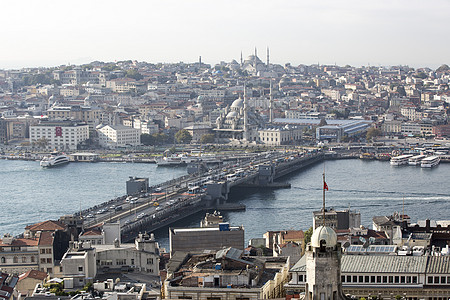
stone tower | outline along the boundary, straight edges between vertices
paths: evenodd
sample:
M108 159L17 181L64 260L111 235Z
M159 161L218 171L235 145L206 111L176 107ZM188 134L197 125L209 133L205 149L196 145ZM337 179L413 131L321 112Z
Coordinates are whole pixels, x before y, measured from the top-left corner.
M336 300L347 299L342 291L341 272L341 261L342 251L340 243L337 242L337 233L330 227L328 227L323 224L315 229L311 238L311 242L307 245L305 253L306 261L306 273L305 300ZM323 223L325 219L325 190L329 190L325 180L325 171L323 177Z

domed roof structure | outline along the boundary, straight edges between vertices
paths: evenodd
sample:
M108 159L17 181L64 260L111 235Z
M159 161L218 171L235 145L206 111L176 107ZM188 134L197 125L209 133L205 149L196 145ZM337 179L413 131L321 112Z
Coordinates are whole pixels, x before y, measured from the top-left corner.
M322 243L325 247L330 248L336 246L337 242L337 237L336 233L332 228L325 226L320 226L315 229L311 238L311 246L315 248L320 248Z
M226 117L227 119L232 118L234 118L238 116L237 112L233 111L232 111L228 113Z
M244 103L243 99L239 98L235 100L234 100L231 106L231 108L235 108L233 107L239 108L243 107L243 101Z

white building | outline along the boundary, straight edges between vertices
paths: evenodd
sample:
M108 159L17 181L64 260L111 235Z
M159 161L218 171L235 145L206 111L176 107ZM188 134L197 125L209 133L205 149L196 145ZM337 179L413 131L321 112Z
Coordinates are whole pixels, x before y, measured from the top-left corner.
M97 254L97 266L98 270L120 269L118 270L127 269L131 269L147 273L153 275L159 275L159 247L153 235L144 234L140 233L134 243L120 244L118 240L114 241L114 245L97 245L95 246Z
M76 150L78 145L89 138L89 126L84 123L79 123L71 121L62 121L56 122L43 122L38 125L34 125L30 126L30 143L35 144L41 142L44 144L47 149L67 150Z
M299 127L286 126L284 127L274 128L270 128L258 130L259 136L259 141L267 145L271 145L276 146L280 145L293 144L301 140L302 134L302 129Z
M99 137L99 142L102 147L107 148L113 148L131 146L135 146L140 144L140 130L134 128L128 127L121 125L98 125L97 130Z

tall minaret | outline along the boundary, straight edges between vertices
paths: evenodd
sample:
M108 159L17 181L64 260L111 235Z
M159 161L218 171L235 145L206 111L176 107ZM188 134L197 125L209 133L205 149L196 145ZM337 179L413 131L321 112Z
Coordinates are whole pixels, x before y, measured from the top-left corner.
M267 47L267 68L269 68L269 61L270 63L269 58L269 47Z
M248 140L248 112L247 101L246 88L246 84L244 81L244 104L243 102L244 108L244 134L243 138L246 140Z
M241 68L243 65L243 55L241 50L241 52L240 60Z
M270 95L269 112L269 121L272 125L273 121L273 94L272 79L270 79Z

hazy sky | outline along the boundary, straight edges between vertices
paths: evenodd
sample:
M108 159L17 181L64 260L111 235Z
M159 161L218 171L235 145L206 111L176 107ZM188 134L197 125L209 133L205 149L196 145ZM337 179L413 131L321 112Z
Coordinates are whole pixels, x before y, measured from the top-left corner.
M241 51L245 57L253 53L256 46L260 59L266 61L266 47L270 47L270 60L274 63L310 64L367 65L409 65L413 67L429 66L435 68L444 63L450 64L450 0L345 0L314 0L310 1L294 0L144 0L116 1L80 0L76 1L60 0L3 0L0 10L0 68L17 68L29 66L55 66L63 64L80 64L95 61L135 60L153 62L195 62L201 54L203 62L213 64L222 61L239 60Z

